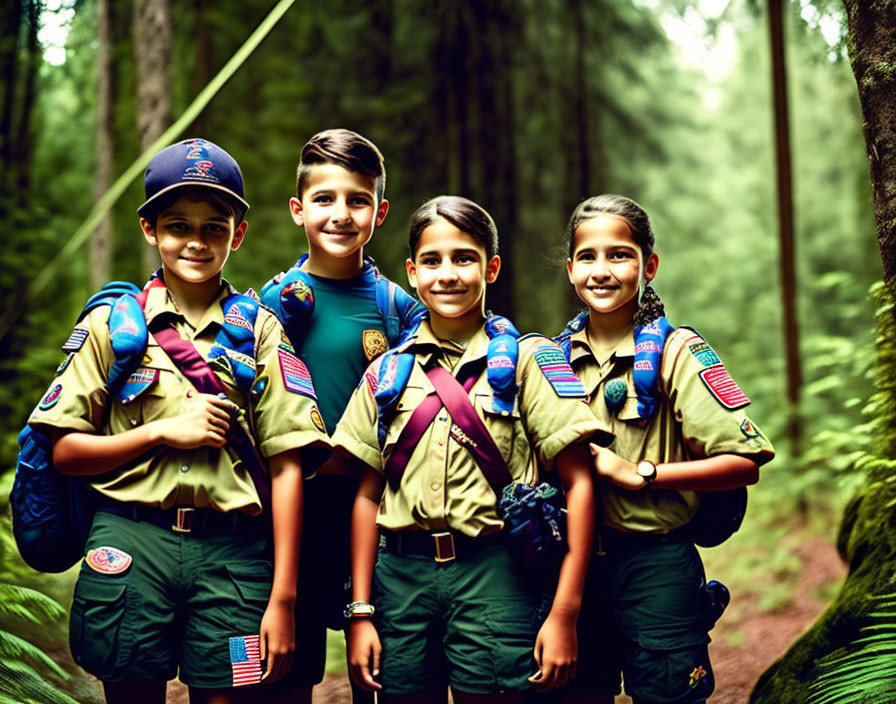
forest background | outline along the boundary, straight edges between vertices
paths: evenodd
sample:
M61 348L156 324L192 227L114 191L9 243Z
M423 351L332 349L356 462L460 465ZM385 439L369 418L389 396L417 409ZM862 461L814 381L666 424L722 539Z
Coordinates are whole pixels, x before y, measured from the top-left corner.
M778 455L751 493L750 513L742 533L706 557L736 594L753 594L762 610L781 609L793 598L802 566L793 545L817 538L833 541L838 513L863 478L853 461L869 449L867 407L874 356L873 312L868 290L881 276L856 84L846 55L845 17L839 2L794 0L783 2L793 182L796 316L787 329L798 339L800 374L787 366L782 298L769 29L766 4L748 0L495 0L485 3L444 0L333 0L325 4L298 0L187 129L170 140L203 135L231 151L243 169L250 208L247 241L228 263L227 276L238 288L256 287L299 257L305 240L287 215L299 150L310 135L331 126L351 127L374 140L387 159L390 214L369 248L384 273L402 282L408 216L423 200L443 192L467 195L493 213L500 233L504 270L489 302L524 329L556 333L578 308L565 276L563 226L574 205L587 195L616 191L640 201L653 219L661 265L656 283L672 323L692 325L707 338L753 401L752 416L775 443ZM4 236L0 284L0 435L3 503L12 481L17 432L49 382L72 324L85 298L109 277L142 282L151 270L134 211L142 200L142 177L132 182L91 237L37 292L33 284L86 218L100 195L188 106L272 9L272 1L57 0L5 3L0 50L3 67L0 215ZM47 579L17 562L7 516L0 525L4 603L24 606L0 608L0 627L65 660L65 622L52 606L14 590L32 586L68 605L73 574ZM39 652L0 636L0 667L18 646L43 673ZM60 684L81 702L93 697L78 678ZM800 404L787 398L796 381Z

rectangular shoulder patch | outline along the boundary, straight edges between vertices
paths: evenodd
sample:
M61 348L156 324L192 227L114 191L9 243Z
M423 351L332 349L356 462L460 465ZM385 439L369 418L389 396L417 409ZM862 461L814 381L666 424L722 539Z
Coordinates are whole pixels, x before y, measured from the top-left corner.
M557 395L561 397L568 397L583 398L587 396L584 386L575 374L560 349L555 346L543 345L536 348L532 355L544 375Z
M688 346L690 353L705 367L711 367L715 365L721 364L721 361L712 348L704 341L701 340Z
M61 348L63 352L75 352L81 349L81 348L89 336L89 330L85 328L76 327L72 331L68 339Z
M750 400L739 387L722 364L717 364L699 371L699 376L715 399L723 406L731 411L750 405Z
M281 347L278 347L278 355L283 382L286 389L291 392L300 394L311 398L317 400L312 383L311 376L305 364L297 357L289 353Z

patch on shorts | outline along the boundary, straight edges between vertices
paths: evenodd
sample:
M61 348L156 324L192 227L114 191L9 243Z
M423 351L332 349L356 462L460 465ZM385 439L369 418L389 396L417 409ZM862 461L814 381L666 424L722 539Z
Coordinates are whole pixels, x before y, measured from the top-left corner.
M388 342L383 332L375 329L363 330L362 337L362 343L365 355L369 362L384 352L388 349Z
M548 345L542 345L535 349L533 355L536 362L544 375L557 395L561 397L571 397L582 398L587 396L584 386L575 374L559 347Z
M701 340L701 341L689 345L689 350L694 357L705 367L710 367L721 363L721 361L715 352L706 342Z
M238 686L255 684L260 682L262 674L260 655L260 637L257 635L233 637L228 638L233 679L232 683L234 687Z
M311 409L310 416L313 423L316 428L321 431L325 433L325 426L318 408L315 407Z
M699 665L690 673L689 686L693 688L697 686L706 678L708 673L702 666L703 665Z
M63 388L61 384L57 384L45 395L39 404L38 409L44 411L49 410L57 404L61 395L62 389Z
M84 343L89 338L89 330L85 328L74 328L71 333L68 339L61 348L63 352L75 352L81 349Z
M721 405L730 410L741 408L750 404L750 400L739 387L722 364L718 364L704 369L699 372L700 377L712 395Z
M132 557L128 554L114 547L99 547L88 552L85 559L87 564L93 569L98 572L106 574L118 574L127 570L130 566L132 562Z
M288 390L311 398L317 400L313 387L310 374L304 363L297 357L285 350L281 347L278 347L278 355L284 386Z

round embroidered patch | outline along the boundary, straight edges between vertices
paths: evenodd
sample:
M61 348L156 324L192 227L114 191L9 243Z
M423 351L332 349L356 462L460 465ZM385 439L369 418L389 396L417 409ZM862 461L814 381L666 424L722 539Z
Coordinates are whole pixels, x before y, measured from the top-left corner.
M627 386L625 382L620 379L613 379L608 382L605 387L604 394L607 407L609 411L615 413L619 411L624 404L627 394Z
M39 405L39 410L48 410L55 406L61 396L62 386L61 384L57 384L49 391L41 401Z
M98 572L106 574L117 574L126 571L130 566L132 562L132 557L128 554L114 547L101 547L88 551L85 559L88 565L93 569Z
M322 419L322 417L318 409L316 407L311 409L310 416L313 423L320 431L325 432L325 425Z

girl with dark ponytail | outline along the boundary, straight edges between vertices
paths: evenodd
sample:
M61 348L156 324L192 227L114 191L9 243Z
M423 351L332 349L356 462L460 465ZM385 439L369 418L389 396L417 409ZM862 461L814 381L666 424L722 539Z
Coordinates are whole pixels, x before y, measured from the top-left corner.
M592 412L614 431L613 449L591 445L593 468L598 483L595 552L590 563L579 623L579 656L575 679L567 686L566 701L611 704L623 677L627 693L639 704L705 702L715 687L707 650L708 632L727 603L728 590L718 582L707 583L695 544L710 545L703 517L716 496L758 481L758 467L773 457L773 447L744 411L749 402L710 346L692 328L673 328L666 319L663 304L651 285L659 266L653 230L646 212L636 202L616 194L588 198L575 209L567 226L569 280L588 309L572 320L557 340L585 387Z

